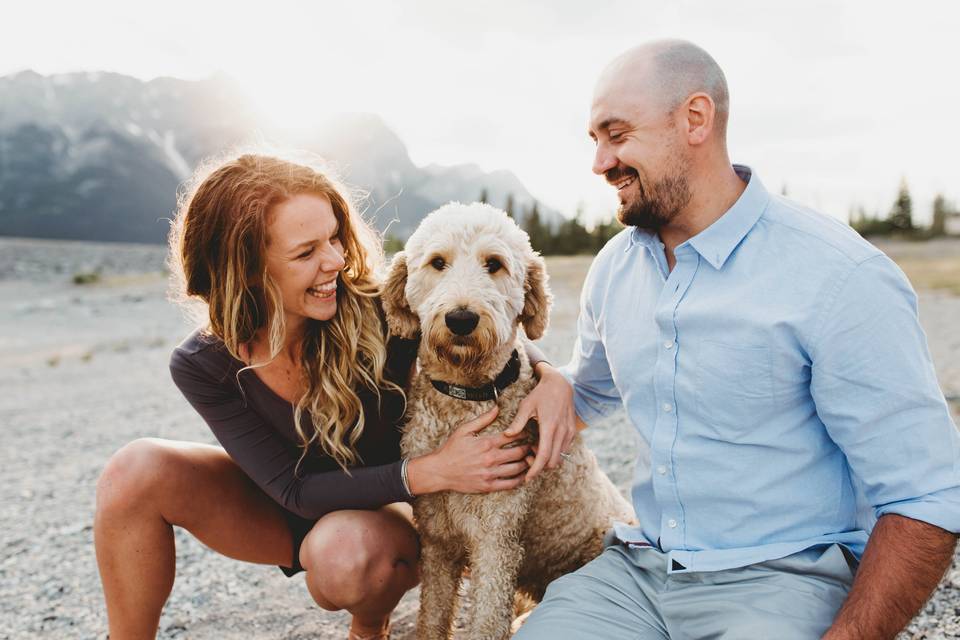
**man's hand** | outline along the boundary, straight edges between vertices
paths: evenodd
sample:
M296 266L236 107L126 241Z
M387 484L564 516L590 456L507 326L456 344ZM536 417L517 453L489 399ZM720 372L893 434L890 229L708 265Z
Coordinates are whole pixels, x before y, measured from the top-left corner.
M540 381L534 389L520 404L516 416L504 435L515 436L520 433L531 418L535 418L539 424L539 441L535 449L536 455L526 475L526 481L532 480L544 467L555 468L562 462L561 452L567 451L578 430L578 422L573 403L573 389L564 377L554 368L546 362L538 362L535 372L539 375Z
M823 640L873 640L892 639L909 622L933 591L953 558L957 536L934 525L895 514L888 514L880 517L871 534L849 595Z

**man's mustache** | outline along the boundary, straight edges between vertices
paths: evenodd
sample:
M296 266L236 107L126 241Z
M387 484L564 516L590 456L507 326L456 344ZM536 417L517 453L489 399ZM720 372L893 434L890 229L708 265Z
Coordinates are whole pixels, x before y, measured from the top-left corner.
M630 167L616 167L605 172L604 176L608 183L613 183L618 182L625 178L638 175L636 170Z

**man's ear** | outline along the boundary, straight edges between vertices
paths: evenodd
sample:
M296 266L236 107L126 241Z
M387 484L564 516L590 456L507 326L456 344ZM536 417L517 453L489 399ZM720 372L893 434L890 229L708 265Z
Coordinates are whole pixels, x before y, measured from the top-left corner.
M405 288L407 280L407 268L405 252L398 252L394 257L390 268L388 277L383 287L382 300L389 330L391 334L404 338L411 339L416 337L420 329L419 318L410 310L405 294Z
M544 259L538 253L531 253L527 266L524 286L525 292L524 305L519 319L523 326L526 336L532 340L539 339L546 331L549 319L549 312L552 301L552 295L549 289Z

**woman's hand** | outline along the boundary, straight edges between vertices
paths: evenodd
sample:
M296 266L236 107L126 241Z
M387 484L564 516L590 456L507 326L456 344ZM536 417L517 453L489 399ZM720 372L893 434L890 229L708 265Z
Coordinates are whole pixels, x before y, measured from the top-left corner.
M534 448L536 454L526 475L526 481L534 478L544 467L553 469L562 462L561 453L566 453L578 431L578 425L573 400L573 389L567 380L553 367L544 361L537 364L540 381L530 394L520 403L516 416L504 435L511 437L520 435L529 420L534 417L539 425L539 442Z
M524 473L529 468L525 459L531 452L530 446L525 444L507 448L501 447L523 437L509 436L504 433L485 435L478 434L494 421L499 410L495 407L476 418L460 425L440 448L429 454L411 459L408 465L408 478L411 492L415 495L447 490L463 493L483 493L516 488L524 483Z

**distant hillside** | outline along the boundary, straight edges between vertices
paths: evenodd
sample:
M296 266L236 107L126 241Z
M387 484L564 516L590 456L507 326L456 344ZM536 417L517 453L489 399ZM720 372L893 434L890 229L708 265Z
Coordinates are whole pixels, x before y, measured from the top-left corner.
M365 207L381 229L390 224L389 234L405 239L424 215L449 200L474 201L486 190L490 202L502 208L511 193L519 217L534 199L510 171L486 173L474 165L416 167L401 140L374 114L349 114L324 123L302 138L291 140L269 130L231 79L220 75L197 83L164 77L147 82L114 73L78 73L44 76L28 71L0 78L0 235L104 241L164 242L176 200L176 189L202 158L258 136L315 152L333 161L347 182L370 193ZM540 206L541 215L554 223L562 219L559 213Z

